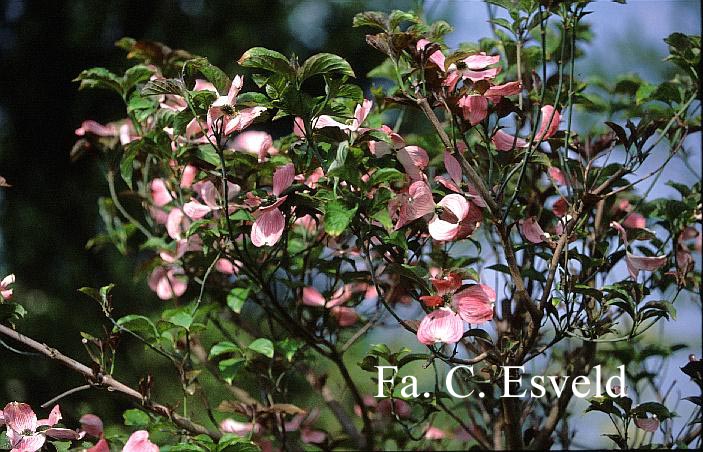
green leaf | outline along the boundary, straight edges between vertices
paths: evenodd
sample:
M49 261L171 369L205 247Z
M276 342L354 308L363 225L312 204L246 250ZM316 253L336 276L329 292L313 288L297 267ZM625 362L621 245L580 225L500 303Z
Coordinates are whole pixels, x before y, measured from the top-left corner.
M120 175L130 189L132 189L132 181L134 168L133 165L136 157L141 146L142 140L140 139L129 143L125 146L121 161L120 162Z
M231 342L227 341L223 341L216 344L211 348L209 355L209 359L213 359L213 358L224 354L233 353L241 353L241 348L237 345Z
M235 287L228 293L227 298L227 306L233 311L238 314L240 313L243 306L248 297L250 292L250 288L245 288Z
M256 92L247 92L237 95L237 106L271 106L271 101L265 94Z
M158 337L158 330L152 321L147 317L140 315L127 315L117 320L116 324L128 330L138 333L148 333L153 338Z
M488 343L488 344L492 344L492 339L488 332L482 329L475 328L469 330L464 333L463 337L475 337Z
M109 90L114 91L121 95L123 94L122 83L122 79L110 71L104 68L98 67L82 71L73 81L81 81L79 89L94 88L108 89Z
M400 26L402 22L408 22L419 23L420 20L415 13L411 12L407 12L399 10L393 10L389 16L389 25L391 29L395 29L396 27Z
M238 61L241 66L245 67L265 70L282 75L291 81L296 75L289 61L285 56L278 52L261 47L253 47L245 52Z
M507 265L501 264L495 264L490 266L486 267L487 269L492 270L510 275L511 274L509 269Z
M403 173L398 170L394 168L380 168L374 172L371 176L369 180L369 185L373 187L384 182L402 181L406 177Z
M142 96L148 96L168 94L174 94L184 96L185 88L182 81L177 79L159 79L150 81L142 88L141 93Z
M359 367L363 370L376 373L378 371L377 367L379 364L379 360L378 356L372 355L367 355L358 363Z
M197 148L194 153L194 157L198 158L216 167L220 167L220 160L217 152L213 149L211 145L207 144L208 145L202 145Z
M225 433L219 441L216 449L213 449L214 452L259 452L261 449L249 440L245 438L232 434Z
M639 405L632 410L633 415L638 415L648 413L656 415L660 420L670 419L672 416L671 412L663 404L655 402L647 402Z
M136 409L130 409L123 412L124 424L127 426L145 426L149 425L150 421L149 415L140 410Z
M182 444L162 446L160 448L160 452L206 452L210 449L194 444L190 444L184 443Z
M244 366L246 362L245 358L231 358L219 362L218 367L224 379L228 384L232 384L235 377L239 370Z
M380 29L385 31L389 29L389 23L387 15L385 13L376 11L368 11L356 14L353 19L353 27L367 26Z
M250 344L249 344L248 348L269 358L273 358L274 352L274 346L272 342L268 339L264 338L259 338L254 341Z
M431 355L422 353L412 353L404 356L398 361L397 365L399 369L408 364L415 361L426 361L430 359Z
M594 298L599 301L603 299L603 293L602 291L583 284L576 284L574 287L574 292Z
M245 210L241 209L236 211L232 214L229 217L231 221L254 221L255 219L252 214L248 212Z
M296 353L300 348L303 344L302 342L295 339L290 338L286 338L276 344L282 350L287 361L291 362Z
M380 343L382 344L374 344L369 352L372 355L381 357L386 358L391 355L392 352L386 344Z
M327 172L327 177L332 177L336 175L334 170L340 170L344 169L344 164L346 160L348 154L349 148L348 142L342 141L338 146L335 158L330 165Z
M0 303L0 322L17 319L23 318L26 314L26 310L20 305L16 303L8 302Z
M193 317L187 312L183 309L178 309L177 312L172 312L168 311L164 312L165 316L163 318L174 325L184 328L185 330L189 330L193 322Z
M209 81L213 84L220 94L228 93L231 83L229 77L219 68L209 62L207 58L195 58L197 59L188 60L185 64L186 67L194 69L198 71Z
M126 70L123 78L122 85L124 93L126 94L136 85L143 82L147 81L153 75L154 71L147 66L143 65L136 65Z
M318 75L326 75L335 73L339 75L346 75L354 77L355 75L349 63L342 58L336 55L328 53L319 53L308 58L298 72L299 80L300 83L311 77Z
M335 200L328 203L325 208L324 225L325 231L332 236L338 236L347 229L353 217L355 216L358 206L354 206L354 208L350 209L339 201Z

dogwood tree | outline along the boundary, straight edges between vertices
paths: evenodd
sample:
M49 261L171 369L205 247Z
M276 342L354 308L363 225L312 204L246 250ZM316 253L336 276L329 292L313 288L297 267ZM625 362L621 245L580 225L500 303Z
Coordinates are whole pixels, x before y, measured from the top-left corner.
M240 72L229 75L202 57L158 43L125 38L117 42L130 63L122 75L97 67L78 74L81 89L110 89L125 104L125 118L104 124L87 119L78 129L73 154L102 158L111 196L99 201L104 230L92 243L113 243L123 254L139 253L139 273L162 304L160 319L123 310L108 281L104 287L79 289L104 313L105 335L83 334L88 357L69 357L12 328L23 312L21 294L12 298L13 275L3 279L0 334L82 374L93 391L72 396L100 397L100 388L117 392L136 403L124 416L132 434L105 435L99 413L86 413L74 428L52 428L61 418L39 423L30 406L12 401L1 411L6 443L14 450L38 450L50 437L57 447L136 450L165 450L377 449L570 447L578 422L569 422L575 392L570 383L534 398L504 397L519 392L517 369L536 376L592 377L595 367L612 376L624 364L627 386L588 398L586 418L613 422L607 434L615 448L693 446L700 435L700 396L684 393L698 423L678 420L658 377L643 370L646 358L668 356L675 344L644 341L653 326L675 316L675 304L699 291L701 231L700 183L690 186L670 182L678 196L653 199L649 188L665 167L689 158L691 136L700 134L699 70L701 37L673 34L667 39L674 78L656 86L630 74L592 84L575 70L589 34L587 2L505 1L494 1L506 14L491 19L496 35L452 49L443 44L451 25L442 21L428 23L412 12L367 12L357 15L352 26L365 28L369 47L387 59L369 74L374 86L365 93L353 68L340 56L322 52L305 58L256 47L238 57ZM120 341L134 341L172 364L182 392L162 401L152 396L152 388L173 376L152 375L145 360L143 381L120 380ZM680 377L701 384L701 361L692 356ZM266 130L271 123L284 124L290 133L273 137ZM599 119L592 130L579 128L583 113ZM420 380L419 395L410 395L408 375ZM445 375L455 367L452 388L444 387ZM395 369L392 376L378 373L383 366Z

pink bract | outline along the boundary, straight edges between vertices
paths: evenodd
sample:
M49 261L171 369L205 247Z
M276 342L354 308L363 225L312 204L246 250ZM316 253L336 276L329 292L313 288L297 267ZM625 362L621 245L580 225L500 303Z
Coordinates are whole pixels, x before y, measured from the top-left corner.
M480 324L492 320L494 304L496 300L496 293L491 287L483 284L476 284L455 294L453 298L454 307L458 311L459 315L465 322L473 324Z
M149 441L149 432L142 430L135 432L131 434L122 451L123 452L159 452L159 447L153 443Z
M441 342L450 344L458 342L462 337L464 330L464 325L461 317L449 308L441 308L427 314L421 321L417 331L417 337L420 342L426 345L431 345L437 342Z
M426 182L422 181L416 181L409 186L408 193L399 195L398 198L400 205L400 209L397 222L395 226L396 231L405 225L428 214L433 213L435 208L435 204L432 196L432 192Z
M529 218L519 221L520 229L524 237L529 241L536 244L543 242L545 237L545 233L542 229L537 222L535 217L527 217Z

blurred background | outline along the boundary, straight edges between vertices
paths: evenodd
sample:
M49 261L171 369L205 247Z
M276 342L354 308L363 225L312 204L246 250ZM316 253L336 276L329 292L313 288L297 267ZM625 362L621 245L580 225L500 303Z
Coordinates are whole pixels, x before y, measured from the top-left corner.
M306 57L320 50L336 53L348 59L366 89L370 84L363 76L383 59L365 44L364 31L350 27L353 15L359 11L423 8L429 19L446 19L455 29L446 42L449 46L491 35L486 4L480 1L334 1L178 0L146 2L133 0L109 1L42 1L6 0L0 3L0 173L13 188L0 189L0 277L12 272L17 276L16 297L29 313L18 325L21 331L84 361L86 356L80 341L80 331L101 334L102 317L96 305L76 290L84 286L98 287L114 281L116 303L127 312L153 313L162 306L143 281L134 280L135 256L123 256L109 246L99 251L86 250L86 242L101 230L96 199L108 193L97 159L88 157L72 163L68 155L75 140L74 131L85 118L105 122L123 117L121 101L114 94L103 91L79 92L72 80L81 70L99 65L117 71L125 67L124 52L112 45L120 36L154 40L204 56L231 75L236 69L235 62L248 47L262 46ZM669 66L661 60L667 55L667 45L661 40L673 31L700 35L700 4L697 0L633 1L626 5L598 1L590 7L594 36L587 59L577 63L580 76L598 74L606 78L622 72L637 72L647 81L661 81L669 75ZM23 400L37 407L61 392L85 383L72 373L40 357L18 355L0 346L0 401ZM121 423L121 411L132 406L104 392L100 397L70 397L60 401L69 422L87 411L98 412L109 423ZM676 325L667 324L668 340L684 342L700 356L700 301L686 300ZM119 370L124 380L135 384L143 369L137 369L140 359L125 357ZM693 175L678 171L674 165L660 180L696 181ZM663 185L655 190L654 197L672 195ZM700 153L692 161L693 168L700 168ZM689 145L700 151L700 141Z

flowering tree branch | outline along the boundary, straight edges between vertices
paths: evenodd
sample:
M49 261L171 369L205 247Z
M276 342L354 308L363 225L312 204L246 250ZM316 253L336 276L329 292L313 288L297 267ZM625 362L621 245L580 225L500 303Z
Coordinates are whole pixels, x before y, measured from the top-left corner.
M122 394L134 400L141 406L155 414L166 417L179 427L194 435L204 434L216 440L222 436L221 432L209 429L186 418L176 413L173 409L145 398L141 393L108 375L97 373L87 366L63 354L57 350L24 335L0 323L0 335L8 337L83 376L93 387L102 388Z

